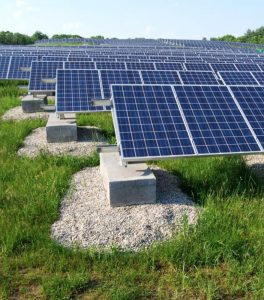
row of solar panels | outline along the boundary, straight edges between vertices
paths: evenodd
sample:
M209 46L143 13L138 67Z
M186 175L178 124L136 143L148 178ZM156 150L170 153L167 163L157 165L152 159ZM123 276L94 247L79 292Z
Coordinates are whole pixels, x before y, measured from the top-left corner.
M0 79L28 79L33 76L40 76L42 78L55 78L56 69L112 69L135 70L172 70L215 71L213 72L222 71L264 71L264 64L241 64L201 63L191 62L187 63L167 62L113 62L110 61L90 62L83 61L79 62L75 61L69 62L56 62L58 61L47 62L35 61L36 57L13 57L10 58L6 57L0 57Z
M16 49L16 48L0 47L0 54L6 54L28 55L32 54L35 55L68 55L73 54L88 55L101 54L106 55L125 54L130 55L134 54L147 55L164 55L176 55L180 56L189 55L210 55L210 54L223 56L228 55L251 56L257 56L261 55L263 54L254 52L250 53L242 53L238 51L218 51L214 50L211 51L199 49L184 49L168 48L164 49L146 48L138 48L134 49L128 48L119 49L107 48L87 48L79 49L75 47L71 48L69 47L63 48L59 47L59 48L54 47L48 48L44 48L40 47L36 48L29 47Z
M175 85L201 85L213 86L220 85L222 83L218 80L213 72L187 71L156 71L116 70L75 70L57 70L56 81L56 99L56 109L57 113L83 112L110 110L110 107L96 106L92 106L92 100L98 100L107 99L111 99L111 86L114 84L140 84L145 85L149 84L154 85L160 84ZM219 72L219 77L223 80L222 85L246 86L264 86L264 72L258 72L254 73L246 72Z
M56 69L95 69L94 63L86 62L88 63L78 62L32 62L29 84L29 91L33 92L50 91L55 91L55 83L46 83L42 80L56 78ZM218 64L208 65L192 63L184 64L184 69L181 64L170 64L160 63L156 65L156 71L166 70L167 72L163 72L162 75L165 81L170 71L198 71L200 72L205 71L212 72L213 69L216 76L218 72L233 72L235 78L239 79L238 67L232 64ZM252 81L257 85L262 83L259 73L264 71L264 65L246 65L246 64L239 68L242 71L246 70L255 71L251 74L244 73L249 79L253 77ZM103 62L96 65L97 69L118 70L125 70L123 63L109 63ZM138 64L128 64L130 69L137 70L142 70L154 71L154 67L147 69L148 65L142 63ZM184 72L180 77L184 83ZM197 75L197 80L199 80L199 76L203 76L199 72ZM173 84L176 82L163 82ZM255 77L257 81L253 81ZM224 80L227 80L225 75Z
M124 57L126 58L138 56L140 58L148 58L148 56L154 56L158 58L175 57L179 59L183 59L187 57L195 57L199 59L201 58L205 59L206 58L217 58L221 59L222 58L231 59L236 60L234 59L257 58L263 58L263 55L254 54L250 54L244 55L236 53L220 53L212 52L214 53L194 52L185 52L168 51L164 52L150 51L146 52L142 51L135 52L125 51L127 52L103 51L105 52L99 51L100 52L95 51L89 52L91 51L65 51L67 52L61 51L0 51L0 56L36 56L40 57L47 56L61 56L66 60L70 57L84 57L91 58L100 56L104 56L112 58Z

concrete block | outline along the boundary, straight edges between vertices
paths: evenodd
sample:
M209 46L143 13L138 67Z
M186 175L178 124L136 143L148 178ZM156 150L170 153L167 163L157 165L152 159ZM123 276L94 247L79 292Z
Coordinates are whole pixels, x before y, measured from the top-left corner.
M107 194L111 206L116 207L121 206L136 205L151 204L156 203L156 179L153 173L145 163L132 164L128 164L127 167L121 166L119 152L102 152L100 155L100 171Z
M35 96L31 95L27 95L22 98L22 109L24 113L28 113L41 112L42 110L42 106L47 104L47 96L45 95L37 95Z
M46 127L47 142L52 143L57 143L66 142L77 141L77 128L76 119L74 114L68 115L68 118L64 119L59 119L55 113L49 115L49 118Z

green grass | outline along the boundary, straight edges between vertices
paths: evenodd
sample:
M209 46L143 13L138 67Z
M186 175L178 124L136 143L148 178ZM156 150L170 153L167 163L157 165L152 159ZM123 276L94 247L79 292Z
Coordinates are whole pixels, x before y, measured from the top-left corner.
M160 166L180 176L183 190L194 197L195 201L203 207L197 226L192 229L184 222L183 230L170 241L138 253L123 253L114 248L110 252L83 251L79 249L67 249L60 246L50 239L50 227L58 219L60 200L66 192L73 174L84 168L99 165L99 160L96 154L80 159L67 156L52 157L44 153L33 160L16 156L16 151L22 144L25 137L35 128L46 125L43 120L30 120L18 122L0 120L0 299L147 299L264 299L264 214L263 185L252 176L241 157L187 159L159 162ZM114 140L114 132L110 114L91 114L78 116L78 124L100 126L109 140ZM19 104L18 95L14 87L3 84L0 88L0 115L10 108Z

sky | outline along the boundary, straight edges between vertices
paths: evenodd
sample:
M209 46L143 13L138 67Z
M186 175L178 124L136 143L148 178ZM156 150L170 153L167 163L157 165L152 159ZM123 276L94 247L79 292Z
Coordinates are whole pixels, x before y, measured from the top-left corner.
M57 33L77 34L87 38L93 35L102 35L106 37L129 38L139 37L154 38L197 39L215 37L230 34L237 36L243 35L249 29L255 29L264 25L263 13L264 9L264 0L0 0L0 31L6 31L19 32L31 35L38 30L50 36Z

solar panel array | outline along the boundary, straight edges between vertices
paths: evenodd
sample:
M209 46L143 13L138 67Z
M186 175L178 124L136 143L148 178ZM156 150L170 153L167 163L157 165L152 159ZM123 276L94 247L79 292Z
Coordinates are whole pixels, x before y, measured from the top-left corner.
M117 140L123 160L127 162L154 159L194 156L257 153L263 152L264 142L264 123L263 119L264 99L264 54L257 52L256 45L234 43L182 40L95 40L87 39L81 41L94 45L73 47L0 46L0 79L29 79L29 91L33 93L44 92L54 92L56 96L56 113L110 111L110 106L94 106L91 100L111 99ZM45 41L52 44L54 40Z

